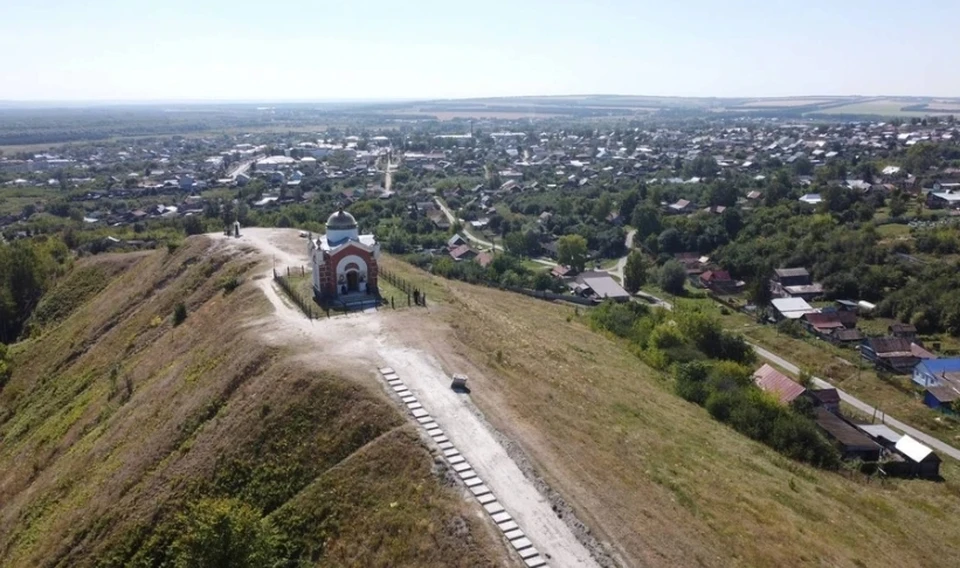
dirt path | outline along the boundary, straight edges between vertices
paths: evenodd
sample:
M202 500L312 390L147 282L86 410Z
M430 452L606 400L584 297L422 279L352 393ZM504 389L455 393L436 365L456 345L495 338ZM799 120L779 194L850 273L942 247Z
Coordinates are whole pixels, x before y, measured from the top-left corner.
M497 439L497 435L473 409L468 398L449 389L450 378L434 357L408 344L384 324L391 314L382 312L356 314L310 321L283 299L273 284L269 268L266 277L256 281L274 308L274 314L250 324L271 344L297 349L302 360L325 367L349 368L356 373L374 377L378 367L389 366L395 370L521 527L526 535L548 560L549 565L560 567L594 567L599 566L568 526L553 510L550 502L524 474ZM278 270L306 264L306 240L297 237L297 231L278 229L245 229L238 239L212 236L242 250L252 249L264 257L273 258Z

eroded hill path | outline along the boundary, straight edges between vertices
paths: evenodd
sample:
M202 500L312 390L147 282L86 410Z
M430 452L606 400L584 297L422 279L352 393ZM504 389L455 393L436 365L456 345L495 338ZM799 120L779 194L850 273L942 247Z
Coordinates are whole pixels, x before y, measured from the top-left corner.
M249 323L267 343L292 350L306 363L323 368L332 368L382 384L377 378L377 368L390 367L395 370L524 531L527 537L544 555L551 567L599 567L598 563L565 522L554 511L550 502L523 472L498 439L498 435L475 411L467 400L450 389L450 370L445 371L435 357L408 342L419 334L402 333L389 319L398 314L390 312L355 313L326 319L310 320L282 297L272 280L273 266L279 271L307 265L306 243L295 230L250 228L242 231L240 238L212 237L246 254L256 254L268 262L266 273L255 282L274 307L274 313Z

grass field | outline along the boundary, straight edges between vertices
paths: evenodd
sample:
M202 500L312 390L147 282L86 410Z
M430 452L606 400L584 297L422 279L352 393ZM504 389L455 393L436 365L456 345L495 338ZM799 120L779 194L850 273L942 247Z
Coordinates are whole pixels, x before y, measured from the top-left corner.
M877 228L877 234L883 238L897 239L898 238L910 236L910 228L908 225L892 224L879 225Z
M472 398L499 429L518 441L546 478L602 538L611 542L625 565L678 566L953 566L960 557L960 525L944 521L960 513L960 470L954 462L944 464L945 483L899 480L877 481L846 473L826 473L792 462L712 420L705 411L674 396L668 377L643 365L625 343L589 330L577 309L456 282L439 282L413 268L395 267L397 271L447 289L449 298L440 313L451 333L458 343L451 348L469 355L479 372ZM934 551L923 543L938 542Z
M28 205L35 205L42 204L54 198L60 193L59 188L31 187L25 187L21 188L5 188L0 191L0 214L19 214Z
M310 368L280 347L267 346L248 323L269 314L269 303L252 282L251 259L211 251L207 239L195 236L171 254L164 250L134 255L103 255L79 262L75 278L68 277L46 298L33 338L13 346L14 375L0 392L0 566L187 566L176 559L177 543L192 521L187 512L214 499L241 504L255 513L257 525L272 532L289 565L334 566L502 566L504 550L459 494L437 477L432 457L412 427L380 391L352 376ZM187 305L188 319L174 327L171 315L178 301ZM241 285L228 293L222 282L239 275Z

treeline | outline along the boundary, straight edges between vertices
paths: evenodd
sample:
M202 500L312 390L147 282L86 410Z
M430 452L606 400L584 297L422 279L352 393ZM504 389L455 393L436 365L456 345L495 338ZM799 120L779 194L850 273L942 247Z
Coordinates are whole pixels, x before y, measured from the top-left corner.
M601 329L628 340L634 345L636 354L657 369L667 369L671 364L708 360L724 360L746 365L754 363L757 355L741 336L725 332L716 318L699 311L681 308L670 311L659 309L652 310L646 306L634 302L618 303L607 301L591 312L591 325L596 329Z
M55 237L42 237L35 239L22 239L8 245L0 245L0 343L9 343L16 341L44 292L49 289L55 277L64 273L70 264L72 255L63 241Z
M630 341L637 356L658 369L673 369L675 392L685 399L705 407L714 418L729 425L738 431L773 448L788 457L824 468L835 468L840 464L839 454L820 433L811 419L812 407L805 398L794 407L782 406L753 384L751 367L756 361L755 353L742 337L724 331L717 319L698 311L681 308L671 311L649 308L640 304L605 302L591 312L591 325Z
M418 267L427 270L436 275L475 284L516 287L545 291L562 292L566 288L560 281L550 276L546 268L542 270L532 270L526 267L518 257L504 253L497 253L488 266L484 267L474 260L455 261L447 256L437 257L426 254L415 254L406 256L405 260Z

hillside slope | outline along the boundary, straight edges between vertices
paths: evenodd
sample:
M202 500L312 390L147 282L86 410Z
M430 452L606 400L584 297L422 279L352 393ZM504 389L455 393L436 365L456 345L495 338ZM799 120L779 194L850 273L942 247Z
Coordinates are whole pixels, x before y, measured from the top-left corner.
M625 566L950 566L960 565L960 501L960 468L950 460L941 469L946 482L868 479L858 475L820 471L789 460L711 419L706 411L675 396L667 376L644 365L623 342L592 332L575 309L492 289L436 278L388 257L385 269L408 280L433 299L431 311L395 320L393 325L426 349L432 349L448 371L469 373L473 400L495 427L517 443L537 471L601 540L605 541Z
M14 375L0 393L0 566L161 566L224 552L209 545L211 530L232 527L228 532L254 549L249 558L319 566L494 566L508 562L490 530L435 470L432 458L413 429L382 393L352 376L307 367L281 348L261 342L247 323L270 310L260 291L251 282L252 257L230 254L204 237L195 237L172 253L106 256L78 264L72 285L69 277L52 291L31 328L32 338L13 347ZM171 316L177 303L184 302L189 316L176 326ZM233 291L226 285L236 276L242 283Z

